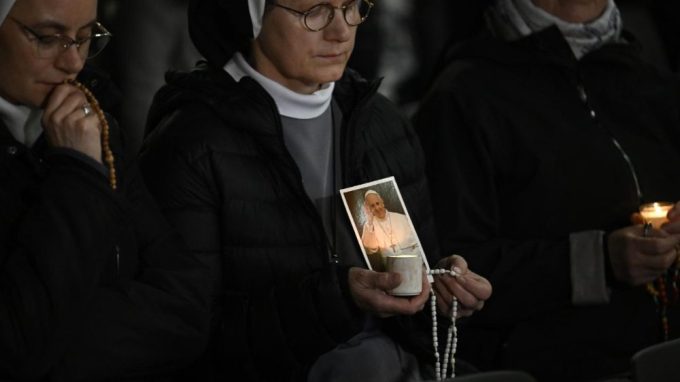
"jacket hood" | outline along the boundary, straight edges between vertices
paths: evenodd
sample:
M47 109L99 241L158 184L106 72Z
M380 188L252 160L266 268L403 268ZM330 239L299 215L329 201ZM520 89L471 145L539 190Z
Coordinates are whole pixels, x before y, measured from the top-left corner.
M190 0L188 12L188 22L190 37L199 52L207 61L210 65L222 68L236 52L245 50L260 31L266 0Z

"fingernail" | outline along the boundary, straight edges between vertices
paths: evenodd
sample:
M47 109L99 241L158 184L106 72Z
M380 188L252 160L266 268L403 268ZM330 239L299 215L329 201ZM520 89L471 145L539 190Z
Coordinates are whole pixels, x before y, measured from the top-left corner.
M459 267L455 266L450 269L458 275L462 275L462 271Z

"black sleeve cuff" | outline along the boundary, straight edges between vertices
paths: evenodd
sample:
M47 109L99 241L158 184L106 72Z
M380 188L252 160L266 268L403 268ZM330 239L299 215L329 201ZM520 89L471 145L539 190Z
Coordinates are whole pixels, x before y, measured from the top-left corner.
M77 160L91 167L101 174L105 177L108 177L109 171L107 167L93 158L83 153L73 149L67 148L57 147L55 148L50 148L46 153L46 157L49 158L50 156L61 155L67 156Z
M595 230L574 233L570 234L569 240L570 244L570 264L572 291L572 303L577 306L590 305L605 304L609 302L609 295L606 284L605 259L603 242L604 232Z

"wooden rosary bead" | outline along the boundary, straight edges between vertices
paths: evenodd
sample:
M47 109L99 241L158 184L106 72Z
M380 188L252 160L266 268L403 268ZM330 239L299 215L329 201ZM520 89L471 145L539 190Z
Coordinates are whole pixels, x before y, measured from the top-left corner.
M669 340L670 326L667 315L667 311L668 307L678 302L680 292L678 290L678 280L680 277L680 269L677 262L674 268L658 278L654 281L646 284L646 290L652 297L657 307L661 326L661 331L662 339L665 341ZM672 298L669 298L668 289L672 290ZM671 288L667 288L670 283Z
M76 87L84 93L88 102L99 119L101 126L101 142L104 159L109 170L109 182L113 190L117 190L117 181L115 167L115 158L110 147L110 128L104 113L95 97L90 90L78 81L73 80L71 81L67 82Z

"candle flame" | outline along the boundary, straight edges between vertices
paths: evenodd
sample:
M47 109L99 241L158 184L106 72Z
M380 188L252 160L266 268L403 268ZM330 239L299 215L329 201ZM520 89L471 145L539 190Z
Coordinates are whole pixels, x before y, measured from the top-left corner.
M656 212L661 213L663 212L661 207L660 207L659 203L655 202L653 205Z

